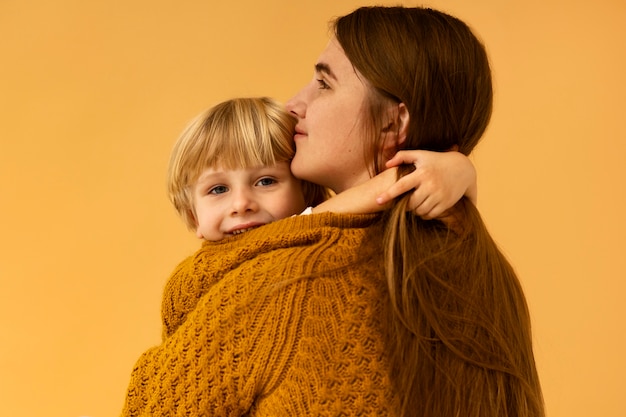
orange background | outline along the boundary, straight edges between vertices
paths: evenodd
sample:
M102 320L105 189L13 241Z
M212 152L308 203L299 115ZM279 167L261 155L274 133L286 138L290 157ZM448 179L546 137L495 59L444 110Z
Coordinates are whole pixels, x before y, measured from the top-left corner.
M285 101L312 77L312 64L327 41L326 21L368 1L215 1L113 0L88 2L75 0L2 0L0 10L0 416L107 417L119 414L132 365L142 351L160 340L160 294L172 267L200 244L176 216L165 195L164 180L169 150L185 123L205 107L232 96L269 95ZM549 417L625 416L626 350L625 158L626 154L626 1L536 0L441 0L426 3L459 16L475 28L486 43L492 60L496 87L495 110L488 133L473 157L479 174L479 207L492 233L518 271L526 291L534 321L536 352Z

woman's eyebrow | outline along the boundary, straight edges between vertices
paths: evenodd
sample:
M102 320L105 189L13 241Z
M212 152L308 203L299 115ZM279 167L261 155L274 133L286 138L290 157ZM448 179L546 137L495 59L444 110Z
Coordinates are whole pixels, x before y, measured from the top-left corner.
M335 80L337 80L336 76L334 74L331 69L329 65L325 63L319 63L315 64L315 71L319 73L323 73L327 75L331 78Z

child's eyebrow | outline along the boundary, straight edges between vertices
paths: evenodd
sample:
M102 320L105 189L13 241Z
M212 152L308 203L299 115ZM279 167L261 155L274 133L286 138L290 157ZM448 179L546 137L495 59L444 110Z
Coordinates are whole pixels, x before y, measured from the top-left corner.
M223 176L223 172L211 172L209 173L205 172L198 176L199 177L195 180L197 184L201 184L209 182L215 182L217 177L217 181L220 181L222 176Z
M319 63L315 64L315 71L319 73L323 73L327 75L336 81L337 79L336 77L332 71L329 65L325 63Z

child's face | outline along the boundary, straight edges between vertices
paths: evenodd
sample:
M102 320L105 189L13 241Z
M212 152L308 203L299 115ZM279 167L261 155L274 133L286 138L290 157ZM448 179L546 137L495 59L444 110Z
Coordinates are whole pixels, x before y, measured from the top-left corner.
M289 162L282 162L274 166L264 166L256 168L231 170L213 169L205 169L194 186L194 205L197 223L196 233L199 238L214 241L222 239L301 212L306 208L300 182L291 174Z

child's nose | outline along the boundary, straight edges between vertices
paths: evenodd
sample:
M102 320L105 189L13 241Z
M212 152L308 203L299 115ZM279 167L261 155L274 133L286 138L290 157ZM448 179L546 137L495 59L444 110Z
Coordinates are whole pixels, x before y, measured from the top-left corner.
M239 215L243 214L247 212L251 212L256 211L258 206L254 198L252 193L248 190L244 189L245 190L238 190L233 193L232 210L232 215Z

